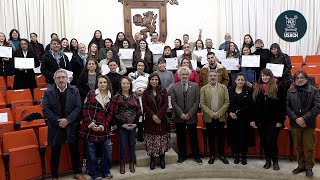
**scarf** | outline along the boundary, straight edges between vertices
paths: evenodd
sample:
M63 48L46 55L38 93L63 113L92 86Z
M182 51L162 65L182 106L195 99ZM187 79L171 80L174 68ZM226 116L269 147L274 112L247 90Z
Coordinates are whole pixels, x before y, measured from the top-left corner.
M49 50L50 53L57 62L59 65L60 63L61 56L62 58L64 55L64 53L60 50L58 55L56 56L52 50Z
M260 87L261 92L264 94L265 94L267 88L267 84L261 84Z
M79 51L78 53L79 57L82 59L84 66L88 57L88 54L85 53L83 56Z

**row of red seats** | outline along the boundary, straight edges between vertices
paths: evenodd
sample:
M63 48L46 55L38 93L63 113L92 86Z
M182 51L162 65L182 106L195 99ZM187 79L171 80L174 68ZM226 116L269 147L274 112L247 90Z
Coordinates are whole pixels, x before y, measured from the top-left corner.
M2 76L0 76L0 90L2 93L4 97L5 100L7 95L7 90L13 90L13 86L14 76L7 76L6 79ZM36 82L37 84L37 88L46 88L47 86L47 82L46 84L45 77L42 75L35 75Z
M303 58L302 56L290 56L292 65L292 68L291 73L293 74L299 70L304 70L309 76L310 77L314 78L315 83L316 87L320 88L320 55L307 55L304 63Z
M285 128L281 129L278 140L279 156L285 157L289 157L291 160L296 156L295 147L291 136L290 123L288 116L285 121ZM202 120L202 116L201 113L197 114L198 118L197 129L199 146L199 150L201 155L209 155L208 141L205 126ZM258 129L254 129L256 146L254 147L250 147L248 150L248 155L257 156L258 156L262 157L263 151L260 142ZM316 159L320 159L320 117L319 115L316 119L316 125L317 125L315 130L316 136L316 149L315 154ZM192 152L189 138L188 136L186 141L187 147L187 154L191 156ZM231 155L232 155L231 147L229 146L227 142L225 144L225 153Z
M40 127L37 134L33 129L29 129L5 133L3 136L3 154L1 154L1 145L0 148L0 154L2 158L0 158L0 180L5 180L5 164L7 164L7 171L9 175L11 180L32 179L41 177L44 178L51 174L50 160L51 156L51 150L47 143L48 127ZM66 172L71 170L72 168L70 153L67 142L62 147L61 153L60 160L59 172ZM115 133L110 135L113 145L113 160L119 160L119 154L118 143L119 139ZM83 158L83 142L79 140L79 147L81 159Z

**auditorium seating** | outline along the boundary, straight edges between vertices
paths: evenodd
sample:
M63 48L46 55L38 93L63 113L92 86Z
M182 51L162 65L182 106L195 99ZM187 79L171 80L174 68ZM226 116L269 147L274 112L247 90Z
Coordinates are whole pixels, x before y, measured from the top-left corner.
M0 91L0 109L5 108L6 108L6 102L4 97L2 91Z
M308 64L320 64L320 55L307 55L305 59L305 63Z
M14 80L14 76L7 76L7 82L6 80L7 88L8 90L12 90L13 88Z
M47 87L47 84L44 76L42 75L35 75L35 77L38 89L39 88L43 88Z
M6 113L8 118L8 122L0 122L0 147L2 147L3 135L3 134L7 132L11 132L14 131L14 127L12 114L10 109L8 108L3 108L5 109L0 109L0 114L5 113Z
M33 105L33 101L30 89L22 89L18 90L8 90L7 93L7 106L11 107L12 110L16 108L16 107L25 106Z
M39 143L41 155L43 166L43 173L46 175L50 175L51 173L51 167L50 163L51 159L51 149L48 145L47 136L48 138L48 127L40 127L39 130ZM66 142L62 147L61 152L60 161L59 172L64 172L68 171L72 169L71 161L71 157L68 145Z
M40 104L41 102L41 100L44 95L44 93L47 88L35 88L33 91L34 97L34 101L36 104Z
M316 87L319 87L320 81L320 63L316 64L309 64L307 63L304 67L303 65L303 70L307 73L309 77L314 77L315 81Z
M28 129L26 130L16 131L3 134L3 152L6 153L6 157L4 157L8 159L8 164L10 176L11 180L33 179L36 178L41 177L42 173L41 169L42 169L37 138L33 129Z
M1 147L2 147L0 144L0 180L6 180L5 171L4 162L3 164L2 155Z
M13 112L14 116L15 128L20 130L32 128L34 129L37 135L38 135L39 127L46 126L46 123L44 119L40 119L29 121L22 121L25 117L32 113L40 113L43 117L43 114L42 109L40 105L36 105L38 106L23 106L15 108L12 112Z
M5 100L6 98L6 96L7 88L5 80L3 76L0 76L0 90L2 93Z
M300 64L300 66L304 63L303 60L303 56L290 56L291 63L298 64Z
M297 71L302 70L302 64L300 63L292 63L292 65L291 74L294 75Z

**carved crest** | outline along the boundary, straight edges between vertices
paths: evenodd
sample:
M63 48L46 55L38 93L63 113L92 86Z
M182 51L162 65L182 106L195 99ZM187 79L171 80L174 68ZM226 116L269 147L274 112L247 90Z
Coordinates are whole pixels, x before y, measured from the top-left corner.
M141 27L140 32L145 39L157 30L159 33L159 41L164 42L166 41L167 33L167 20L166 5L168 2L172 5L176 4L177 5L179 4L177 0L123 0L119 0L119 2L123 3L124 7L123 11L124 13L124 20L125 24L124 25L126 37L133 43L134 42L133 37L133 33L137 33L132 31L132 27L135 26ZM138 9L147 9L147 11L132 15L131 14L131 10L135 10ZM152 9L156 9L160 13L155 13ZM158 25L160 27L157 27L157 23Z

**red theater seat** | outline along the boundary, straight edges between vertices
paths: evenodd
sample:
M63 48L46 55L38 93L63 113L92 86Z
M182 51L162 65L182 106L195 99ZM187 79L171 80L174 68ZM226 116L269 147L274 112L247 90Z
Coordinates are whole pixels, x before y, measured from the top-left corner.
M8 160L8 164L10 176L10 180L15 180L32 179L36 178L41 177L42 173L41 159L40 157L38 143L36 136L33 129L28 129L26 130L16 131L3 134L3 149L5 153L9 155Z

